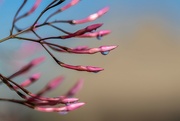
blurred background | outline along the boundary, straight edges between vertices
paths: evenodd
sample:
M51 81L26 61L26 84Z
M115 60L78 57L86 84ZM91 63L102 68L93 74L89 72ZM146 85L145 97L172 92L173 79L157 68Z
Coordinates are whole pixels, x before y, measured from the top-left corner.
M94 23L104 23L102 30L105 29L113 30L111 34L99 40L95 38L91 39L70 39L66 41L56 40L51 40L55 43L71 47L75 47L81 45L87 45L91 47L97 47L101 45L119 45L119 47L111 52L106 56L100 54L90 55L82 55L54 53L58 59L69 64L76 65L90 65L102 67L106 70L96 74L84 72L79 72L59 67L54 61L40 46L33 43L19 41L14 39L0 44L0 73L8 76L17 70L35 57L46 56L46 61L38 67L23 76L14 79L15 81L20 82L28 77L32 74L38 72L42 72L42 78L35 84L27 89L35 93L45 85L51 79L59 75L64 75L66 78L62 85L54 91L48 94L49 97L58 96L65 93L79 79L85 79L84 87L76 96L87 105L75 111L71 112L66 115L60 115L56 113L48 113L38 112L23 106L5 102L0 102L0 121L28 121L37 121L41 120L46 121L52 120L53 121L105 121L167 121L180 121L180 71L180 21L180 0L97 0L82 0L79 4L56 16L51 20L81 19L97 11L106 6L110 6L110 11L106 14L94 22L81 25L73 26L64 24L59 26L69 31L74 31ZM0 5L1 14L0 15L0 38L8 36L14 14L22 0L3 0ZM48 4L50 0L42 2L36 13L17 23L17 25L23 28L28 27L44 6ZM16 98L16 94L3 85L0 85L1 90L0 93L1 97ZM57 35L60 33L52 29L46 27L38 32L43 36ZM35 0L28 1L28 5L22 10L27 12ZM63 5L67 4L71 0L67 0ZM28 37L34 37L30 33Z

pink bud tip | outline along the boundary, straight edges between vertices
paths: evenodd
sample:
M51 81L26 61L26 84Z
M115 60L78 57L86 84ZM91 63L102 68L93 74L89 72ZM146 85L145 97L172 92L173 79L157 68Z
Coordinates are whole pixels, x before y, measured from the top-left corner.
M80 103L76 103L66 106L66 110L68 111L72 111L77 109L83 106L84 105L86 104L82 102Z
M109 30L102 30L101 32L100 30L98 34L101 36L107 35L111 33L111 31Z
M32 78L36 80L38 80L40 78L41 74L42 73L35 73L37 74L33 74L31 78Z
M80 24L88 22L93 21L100 17L104 14L109 10L109 7L106 7L102 9L95 13L90 15L86 18L79 20L73 20L72 23L75 24Z
M71 2L60 9L62 11L63 11L77 4L80 0L71 0Z
M39 79L41 75L40 73L35 73L37 74L33 74L31 77L20 84L21 87L26 87L30 85ZM19 87L15 86L14 85L14 89L19 89Z
M66 99L62 99L62 103L66 104L70 103L74 103L78 101L80 99L76 98L64 98Z
M45 57L43 56L38 58L37 58L31 61L31 63L34 67L35 66L39 64L45 60Z
M101 51L109 51L114 49L118 47L119 46L102 46L100 47Z
M65 112L72 111L77 109L83 106L84 105L86 104L82 102L81 103L77 103L71 104L67 106L63 107L40 107L38 106L33 108L36 110L44 112L60 112L58 113Z
M99 67L90 66L86 66L87 70L89 70L91 72L98 72L104 70L103 68Z
M94 32L88 33L86 33L82 35L76 37L84 38L95 37L102 37L106 35L110 34L111 31L109 30L103 30Z
M97 12L100 17L102 15L109 11L109 7L104 7L104 8L100 10Z
M66 96L68 97L72 97L73 96L82 88L84 82L81 78L81 80L77 81L75 85L67 92Z
M73 48L73 50L80 51L88 49L88 46L79 46L75 48Z
M42 0L36 0L35 4L34 5L28 13L29 14L33 13L38 7L40 4Z
M77 66L69 65L64 63L59 65L62 65L60 66L67 68L79 71L83 71L92 72L98 72L104 70L103 68L90 66L83 66L79 65Z
M87 31L91 31L95 30L103 25L102 23L98 24L94 24L87 27L86 26Z
M60 84L64 79L65 78L61 76L59 77L58 77L51 81L47 84L47 88L50 90L51 89L53 89L60 85Z

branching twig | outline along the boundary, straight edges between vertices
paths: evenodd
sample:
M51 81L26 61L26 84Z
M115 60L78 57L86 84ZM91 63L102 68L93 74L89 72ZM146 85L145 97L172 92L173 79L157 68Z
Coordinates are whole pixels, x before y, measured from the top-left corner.
M40 4L41 0L36 0L34 4L30 10L21 15L19 15L22 10L26 5L27 0L23 0L23 2L18 9L14 17L12 22L12 26L10 30L10 35L4 38L0 39L0 43L4 42L11 39L15 39L28 41L37 43L41 45L44 49L52 58L59 66L70 69L79 71L94 72L99 72L105 69L99 67L91 66L73 65L67 64L57 59L55 55L51 51L61 52L65 53L84 54L94 54L99 52L104 55L106 55L112 50L118 46L103 46L92 48L85 46L80 46L72 48L63 46L59 44L55 44L48 40L54 39L59 41L64 40L71 38L91 38L95 37L99 39L104 36L110 33L110 30L105 30L95 31L99 28L103 25L102 23L90 25L84 28L78 30L74 32L70 32L57 26L59 24L67 23L72 25L81 24L93 21L105 14L110 8L106 7L93 14L92 14L85 18L77 20L54 20L49 22L49 19L53 17L53 16L66 10L77 4L81 0L71 0L69 3L62 7L57 9L55 12L50 13L42 23L39 21L46 12L59 5L63 3L66 0L53 0L42 10L34 21L32 25L31 25L25 29L20 29L24 27L16 26L18 21L22 20L31 14L34 13ZM15 103L20 104L39 111L48 112L59 112L63 113L71 111L76 109L84 105L86 103L78 102L78 98L71 98L76 94L83 84L82 80L78 81L65 95L56 97L49 97L41 96L50 91L54 89L61 83L63 79L62 77L58 77L52 80L43 88L35 94L25 88L32 84L40 78L39 74L34 75L20 84L13 81L14 78L22 75L28 72L35 67L45 59L44 57L40 57L32 60L27 64L23 67L9 76L7 77L0 73L0 80L1 80L0 84L4 84L22 98L22 100L12 99L0 98L0 101L6 101ZM44 37L36 30L44 26L51 27L57 31L64 34L64 35ZM21 36L29 33L33 33L36 38ZM59 107L58 104L66 104L62 107ZM17 29L17 33L13 32Z

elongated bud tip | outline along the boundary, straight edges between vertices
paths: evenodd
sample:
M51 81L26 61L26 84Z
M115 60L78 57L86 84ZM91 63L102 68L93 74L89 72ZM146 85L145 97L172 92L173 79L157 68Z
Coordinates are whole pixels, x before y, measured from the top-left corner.
M110 8L108 6L106 7L105 7L97 12L99 13L97 14L102 15L109 11Z
M66 96L68 97L72 97L73 96L82 88L84 81L83 79L79 79L81 80L77 81L75 85L67 92Z
M100 67L88 66L86 66L87 70L90 72L97 72L105 70L104 69Z
M79 46L75 48L72 49L75 50L79 51L88 49L88 46Z
M100 24L95 24L91 25L86 28L88 31L92 31L95 30L103 25L103 23L98 23Z
M112 32L109 30L101 30L103 31L99 31L99 35L104 36L110 34Z
M119 46L114 45L112 46L103 46L99 47L101 48L101 51L109 51L114 49L118 47Z
M85 103L83 102L79 103L76 103L66 106L67 111L72 111L77 109L85 105Z
M34 80L38 80L40 78L41 74L42 73L36 73L34 74L33 74L31 78L36 79Z
M33 62L31 62L33 66L37 65L44 61L45 59L45 57L43 56L38 58L37 58L33 60L31 61Z
M65 79L63 78L65 77L61 76L59 77L58 77L48 83L47 86L48 89L53 89L60 85L60 83Z
M66 104L70 105L69 104L77 102L79 99L77 98L66 98L62 100L62 103Z

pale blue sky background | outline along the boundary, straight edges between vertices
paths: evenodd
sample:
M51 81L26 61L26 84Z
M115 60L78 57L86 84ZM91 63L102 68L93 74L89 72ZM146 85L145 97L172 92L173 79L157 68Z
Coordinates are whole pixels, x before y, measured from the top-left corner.
M142 17L143 16L157 16L166 20L170 22L171 25L177 29L179 28L180 12L179 14L180 8L179 6L180 2L179 0L145 0L147 1L141 0L112 0L114 1L106 0L99 0L94 3L94 1L90 0L82 0L80 4L53 18L59 17L60 19L64 19L68 18L68 19L72 18L76 18L76 19L85 17L89 14L94 12L105 6L109 6L111 7L111 11L109 12L107 16L103 17L101 20L105 19L111 23L116 22L117 26L123 24L123 22L128 21L134 19L135 21ZM6 36L9 29L10 28L12 19L16 9L21 2L21 0L16 0L16 2L9 0L4 0L2 4L1 2L1 6L0 10L4 12L0 15L1 22L0 24L1 28L0 32L1 32L0 38ZM24 20L26 21L19 22L19 25L24 26L29 24L33 22L31 19L38 15L36 14L33 15L27 19ZM39 8L36 13L38 13L43 7L48 2L43 2ZM29 1L27 6L31 6L33 2L33 0ZM29 10L29 8L25 6L24 10ZM63 3L65 4L69 1L67 0L67 1ZM49 1L51 0L46 0Z

